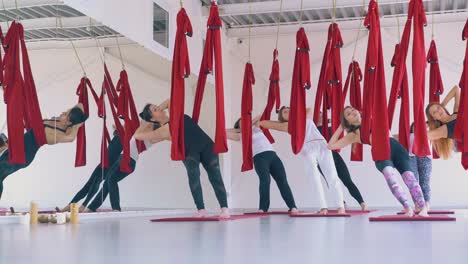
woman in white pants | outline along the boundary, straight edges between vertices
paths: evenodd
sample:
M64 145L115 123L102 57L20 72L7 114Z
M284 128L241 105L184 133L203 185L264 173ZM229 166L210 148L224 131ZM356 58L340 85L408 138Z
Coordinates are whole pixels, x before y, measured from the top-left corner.
M345 213L343 198L343 193L334 163L332 153L327 147L327 143L326 141L313 122L310 109L307 109L306 131L305 138L305 142L301 151L299 154L304 161L305 164L307 177L312 178L312 191L316 194L319 201L320 207L319 213L324 215L328 213L328 205L325 196L325 191L321 181L321 175L318 169L319 164L322 170L325 180L332 193L332 201L328 201L330 206L338 209L338 213ZM265 128L288 133L289 107L283 107L280 110L278 116L278 122L274 121L260 121L260 126Z

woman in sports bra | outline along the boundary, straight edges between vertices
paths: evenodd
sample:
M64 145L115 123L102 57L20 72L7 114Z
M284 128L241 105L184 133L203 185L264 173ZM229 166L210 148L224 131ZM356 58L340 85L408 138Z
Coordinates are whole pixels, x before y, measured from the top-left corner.
M398 183L395 169L398 170L407 186L419 212L419 216L428 216L427 209L421 188L414 174L411 169L408 152L397 140L393 138L389 131L389 136L391 152L390 160L385 160L375 161L375 165L379 171L383 174L388 186L395 197L401 204L404 208L406 216L414 216L414 210L412 209L404 191ZM361 115L359 111L350 106L346 106L341 113L341 125L335 132L328 144L328 148L333 150L343 148L354 143L362 143L360 133L361 119ZM340 139L339 138L344 129L348 133Z
M74 107L64 112L57 118L43 120L44 127L47 143L49 145L54 145L54 144L70 142L74 141L77 135L79 127L85 122L88 117L83 111L83 104L79 104ZM30 165L40 147L37 143L32 129L24 133L24 143L26 160L26 164L9 164L8 149L0 156L0 199L3 191L3 182L7 176Z
M345 213L342 188L338 177L333 158L332 153L327 147L327 143L326 141L313 122L310 107L307 111L305 142L302 149L298 155L302 158L304 162L307 176L311 178L313 182L312 186L313 188L312 192L318 196L320 208L319 214L328 215L328 205L325 196L325 186L322 186L321 175L317 167L320 165L323 175L332 195L331 205L338 209L338 213ZM288 132L289 108L283 106L280 110L278 116L278 122L272 121L260 121L260 126L268 129L272 129L283 132Z
M451 153L454 148L454 140L453 140L457 114L460 102L460 89L458 86L454 86L441 103L432 102L426 108L426 116L428 120L428 124L429 128L428 137L432 142L439 156L447 160L451 155ZM454 100L453 113L451 115L446 108L447 104L453 99Z

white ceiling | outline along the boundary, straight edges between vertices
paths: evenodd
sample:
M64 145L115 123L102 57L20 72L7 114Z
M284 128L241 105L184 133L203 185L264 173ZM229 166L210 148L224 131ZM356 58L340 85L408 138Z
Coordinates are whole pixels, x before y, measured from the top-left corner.
M303 0L302 5L302 23L301 20L301 0L283 0L281 15L280 12L280 0L218 0L221 19L225 22L229 36L246 36L248 26L253 28L252 35L258 34L262 35L275 34L278 21L280 18L280 25L286 27L293 25L297 31L297 24L301 23L306 26L313 24L329 23L334 19L339 22L360 21L365 13L369 0L336 0L336 8L333 12L333 0ZM468 0L423 0L427 15L435 14L438 22L454 22L465 21L468 16ZM408 7L408 0L378 0L382 19L393 18L406 15ZM208 6L211 0L200 0L204 6L204 15L207 16L209 12ZM350 23L351 27L357 28L360 23ZM386 24L396 24L396 18Z
M29 42L52 40L58 41L71 39L76 40L99 38L106 38L119 36L119 33L104 25L95 21L78 11L69 6L65 5L63 1L51 0L0 0L0 25L5 33L12 20L20 20L25 29L25 39Z

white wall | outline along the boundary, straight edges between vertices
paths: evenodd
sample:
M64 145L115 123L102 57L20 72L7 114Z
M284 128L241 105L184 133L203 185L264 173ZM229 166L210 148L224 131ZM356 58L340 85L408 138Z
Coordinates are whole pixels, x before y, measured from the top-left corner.
M440 160L434 161L434 166L432 180L432 201L434 206L461 206L466 207L468 200L466 193L468 186L467 172L463 170L460 164L460 153L450 160L446 161ZM458 83L461 74L466 42L461 41L461 32L465 23L449 23L435 26L442 75L447 93L453 85ZM349 162L350 153L348 148L341 152L347 164L355 182L368 204L372 206L399 206L388 190L382 177L375 168L370 156L370 147L365 147L365 162ZM298 157L294 156L291 151L289 135L274 133L277 142L275 146L286 167L289 181L299 207L318 206L310 191L310 183L305 179L303 166ZM259 37L252 39L252 61L257 82L254 88L254 114L261 114L266 103L268 87L268 79L271 67L272 53L275 43L274 37ZM233 175L232 190L234 194L238 192L243 194L234 196L233 207L256 207L258 202L258 178L254 172L240 173L241 159L241 148L238 144L232 148L232 155L239 158L233 160L232 171ZM289 99L295 44L295 34L280 35L279 44L281 75L281 88L282 104L289 105ZM307 32L311 48L311 64L312 88L307 94L307 105L313 107L328 26L324 24L322 32ZM393 69L389 65L392 57L396 40L397 29L385 28L382 33L384 56L386 70L387 92L389 96ZM356 31L342 31L345 46L342 50L343 81L345 80L349 64L353 54ZM240 101L243 67L239 67L232 80L237 88L231 92L235 93L232 112L236 118L240 113ZM243 44L238 44L232 39L232 58L243 64L247 59L247 42L245 38ZM356 57L363 70L365 62L365 54L367 47L367 33L361 33L361 38L358 42ZM272 181L272 208L285 206L274 183ZM396 108L393 129L397 134L399 108ZM358 205L345 190L347 203L356 206ZM430 27L426 27L426 50L430 41ZM410 48L407 63L411 79L411 50ZM425 82L428 86L428 75ZM273 113L272 118L277 118Z

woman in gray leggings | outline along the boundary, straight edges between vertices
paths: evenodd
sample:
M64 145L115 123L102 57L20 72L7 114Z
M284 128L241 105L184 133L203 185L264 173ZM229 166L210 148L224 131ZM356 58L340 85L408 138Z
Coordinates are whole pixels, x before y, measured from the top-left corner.
M432 160L431 155L424 157L419 157L415 156L412 152L412 148L414 140L414 122L410 129L410 146L409 150L410 161L410 165L415 175L418 180L422 190L425 202L426 202L426 206L429 210L430 206L431 192L430 181L432 173Z

